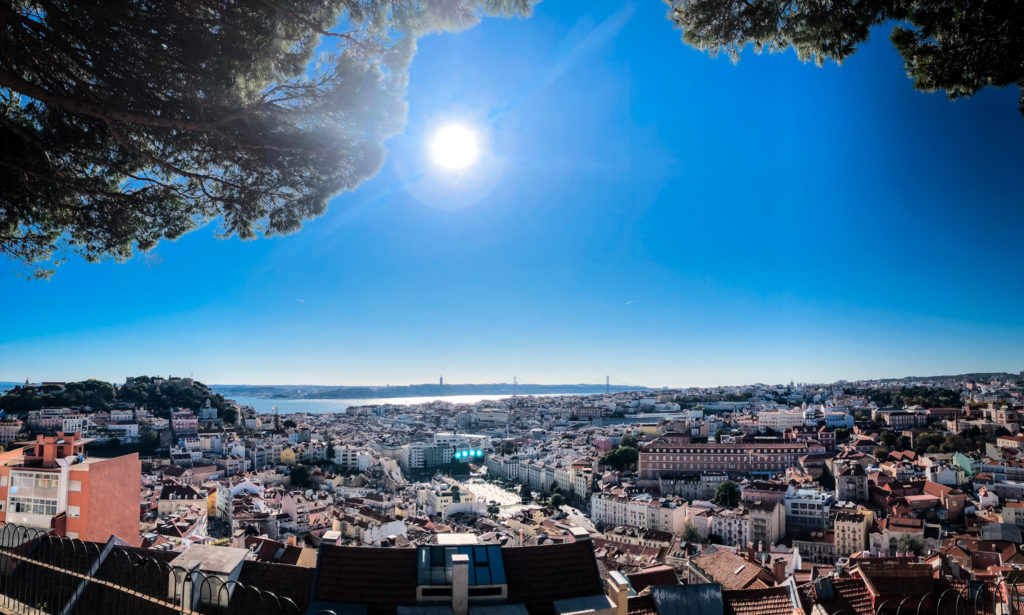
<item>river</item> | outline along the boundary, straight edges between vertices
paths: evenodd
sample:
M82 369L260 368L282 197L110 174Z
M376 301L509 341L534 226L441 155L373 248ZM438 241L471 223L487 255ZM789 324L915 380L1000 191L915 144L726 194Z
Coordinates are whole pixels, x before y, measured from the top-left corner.
M280 414L304 412L317 414L343 412L349 407L354 406L377 405L412 405L440 401L458 404L473 404L483 401L507 399L510 395L457 395L455 396L384 398L352 399L276 399L235 396L230 398L242 405L252 406L258 413L272 413L275 406Z

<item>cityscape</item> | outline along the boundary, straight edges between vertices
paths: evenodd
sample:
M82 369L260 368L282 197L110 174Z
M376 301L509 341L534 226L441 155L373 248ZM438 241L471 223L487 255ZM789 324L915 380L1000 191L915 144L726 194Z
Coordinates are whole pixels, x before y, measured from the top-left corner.
M0 615L1024 615L1024 0L618 0L0 0Z
M471 612L481 608L533 612L661 613L677 602L712 600L729 613L879 612L888 600L935 609L944 590L1001 612L1016 605L1019 573L1024 569L1024 371L871 381L618 391L592 394L507 396L475 402L367 403L336 412L260 412L225 397L193 378L136 376L117 384L98 381L21 383L0 396L0 521L25 541L30 527L59 538L36 556L54 558L64 542L95 546L89 576L119 573L107 546L202 577L169 597L155 591L148 599L203 613L247 604L233 582L272 594L281 612L416 612L424 608ZM66 583L28 596L96 609L108 596L75 592ZM146 591L118 578L125 591Z

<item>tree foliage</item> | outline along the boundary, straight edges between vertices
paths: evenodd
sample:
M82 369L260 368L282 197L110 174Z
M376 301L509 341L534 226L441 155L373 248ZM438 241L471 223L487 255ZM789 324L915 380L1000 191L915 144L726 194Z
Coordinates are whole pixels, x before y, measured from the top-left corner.
M166 416L172 408L186 408L197 411L204 406L207 400L223 419L230 406L224 396L214 392L205 384L192 379L178 378L159 379L146 376L133 377L131 382L121 386L117 393L117 400L134 403Z
M39 386L27 385L14 387L0 398L0 408L9 412L23 412L48 407L60 407L87 406L94 410L106 410L117 397L113 384L91 379L85 381L68 383L64 386L54 385Z
M400 130L404 123L407 70L419 36L434 30L455 30L471 26L484 14L528 14L533 0L214 0L199 2L9 0L0 3L0 252L31 267L33 275L47 275L71 251L91 260L128 258L219 217L222 235L248 238L296 231L304 219L324 213L328 197L355 187L376 172L384 157L383 141Z
M316 483L312 478L310 471L306 466L298 465L291 469L289 476L289 482L292 488L299 489L304 489L314 487Z
M905 387L898 390L881 389L868 392L866 396L870 400L882 406L902 407L909 406L921 406L925 408L944 407L959 407L961 403L961 397L959 391L943 388L935 388L919 386Z
M557 510L566 504L565 497L560 493L555 493L550 496L549 503L550 507Z
M631 447L621 446L604 454L600 460L600 464L621 471L625 470L633 466L638 461L638 449Z
M13 388L0 398L0 408L9 412L23 412L48 407L66 407L89 406L93 411L106 410L118 402L129 402L149 409L166 417L172 408L186 408L197 412L208 401L222 419L229 423L235 422L237 413L222 395L215 393L206 385L195 380L180 378L157 379L146 376L137 376L129 383L116 388L110 383L92 379L84 381L67 383L63 386L57 385L34 386L26 385Z
M814 60L819 66L829 60L841 62L854 53L868 38L873 27L889 22L896 22L890 38L902 56L905 69L917 89L925 91L944 91L950 99L971 96L983 87L1016 85L1024 90L1024 13L1017 2L980 2L968 4L958 0L840 0L832 3L815 0L752 0L744 2L724 2L720 0L665 0L670 7L669 17L682 31L683 40L694 47L716 54L723 51L736 61L744 47L752 45L757 52L793 49L802 61ZM1024 99L1022 95L1020 111L1024 115Z
M701 534L697 528L692 523L686 523L681 536L684 541L694 543L703 543L707 541L707 538Z
M713 501L717 505L732 508L738 506L741 498L741 490L737 483L730 481L724 481L717 487Z
M531 490L528 485L524 484L520 486L520 496L522 504L529 504L533 499L533 495Z
M898 551L906 554L923 555L925 550L925 546L922 540L915 536L904 536L899 539L897 546Z

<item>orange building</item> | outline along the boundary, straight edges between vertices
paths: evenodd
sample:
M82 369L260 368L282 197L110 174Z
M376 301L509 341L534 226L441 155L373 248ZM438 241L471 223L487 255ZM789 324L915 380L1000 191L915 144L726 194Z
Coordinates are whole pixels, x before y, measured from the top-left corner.
M59 431L55 436L38 436L35 442L24 447L0 454L0 521L55 530L57 534L89 541L104 542L113 534L134 545L139 539L139 523L141 466L137 453L107 459L86 457L84 448L88 440L82 438L80 433L68 434Z

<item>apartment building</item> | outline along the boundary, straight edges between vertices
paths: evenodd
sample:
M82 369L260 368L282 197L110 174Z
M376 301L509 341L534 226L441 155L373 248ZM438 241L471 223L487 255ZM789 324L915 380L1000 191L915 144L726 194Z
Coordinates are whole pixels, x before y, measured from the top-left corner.
M749 538L755 545L759 545L761 549L767 550L770 546L778 544L786 535L786 522L785 507L783 503L779 501L759 502L750 502L745 505L747 509L750 522Z
M855 553L860 553L869 547L869 532L873 518L872 513L868 511L856 512L841 511L836 516L834 523L834 536L835 554L839 557L847 557Z
M688 437L665 436L642 446L638 462L638 473L641 479L655 479L663 474L719 471L733 474L778 472L797 464L800 457L809 453L807 443L798 442L776 443L691 443Z
M832 492L809 489L800 489L789 492L784 500L786 512L786 528L828 528L831 508L834 503L834 496Z
M868 477L866 472L860 464L853 463L843 466L836 476L837 500L847 502L862 503L868 501Z
M364 448L341 445L335 445L333 452L333 460L335 464L339 466L341 470L348 472L353 471L363 471L369 468L372 460L371 456Z
M685 527L687 505L685 501L678 498L666 498L656 499L648 494L641 494L631 497L623 494L603 493L596 493L591 496L591 517L594 522L610 527L622 525L634 526L646 530L652 530L680 534Z
M113 534L131 543L137 542L139 534L141 467L137 453L108 459L85 457L84 446L88 442L79 435L59 432L54 436L38 436L33 444L0 454L0 521L54 530L60 535L91 541L104 542Z
M744 547L750 542L750 519L748 510L740 508L738 509L727 509L715 512L711 519L711 533L719 538L724 545Z
M176 435L189 434L198 434L199 418L190 411L176 411L172 413L171 422L174 431Z
M11 442L17 440L19 433L23 426L23 421L15 418L8 417L0 420L0 446L5 446Z
M806 419L804 411L800 410L792 411L770 411L762 412L757 415L758 425L761 430L765 430L769 429L780 432L793 427L806 424Z
M30 429L39 432L54 430L59 429L62 425L64 416L73 412L69 408L41 408L43 409L30 411L27 414L27 423Z

